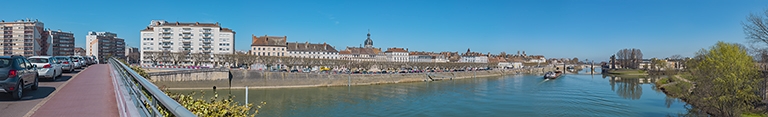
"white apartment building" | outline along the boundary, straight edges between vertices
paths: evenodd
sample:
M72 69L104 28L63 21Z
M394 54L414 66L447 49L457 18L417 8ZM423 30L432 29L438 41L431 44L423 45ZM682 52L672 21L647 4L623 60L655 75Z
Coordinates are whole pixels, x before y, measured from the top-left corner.
M252 41L250 54L252 55L263 56L287 56L286 53L287 53L286 46L287 36L267 36L267 35L259 37L255 36L252 35Z
M89 32L86 36L86 42L87 44L85 49L86 53L86 56L94 56L101 61L107 61L109 57L125 58L125 46L124 39L118 38L117 34L109 32Z
M4 20L0 21L0 27L3 31L2 46L3 44L3 55L18 55L29 56L48 55L52 55L51 39L47 37L47 32L44 31L44 24L36 20L24 19L26 20L22 20L12 21L7 22Z
M432 62L433 60L433 56L427 55L409 55L409 62Z
M205 23L193 22L189 23L169 22L162 20L153 20L147 28L140 31L141 35L141 43L140 50L142 59L141 60L143 65L152 65L157 61L153 61L149 58L154 57L147 54L157 53L165 51L173 53L180 52L211 54L233 54L235 50L235 33L233 30L226 28L222 28L219 23ZM211 63L203 63L203 65L211 66Z
M304 43L292 42L294 43L287 43L287 52L288 52L287 56L292 57L303 58L324 59L340 59L339 55L339 51L338 51L333 47L330 45L326 43L319 44L314 44L306 42Z
M459 62L466 63L488 63L488 57L486 56L462 56L460 60L459 61Z
M388 48L385 52L386 57L387 61L392 62L409 62L409 54L407 49L392 47L394 48Z

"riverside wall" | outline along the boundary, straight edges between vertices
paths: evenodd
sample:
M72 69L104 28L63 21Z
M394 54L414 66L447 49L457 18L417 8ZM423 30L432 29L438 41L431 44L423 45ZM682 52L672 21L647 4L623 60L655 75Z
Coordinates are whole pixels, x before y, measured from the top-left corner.
M176 74L164 74L152 75L151 79L158 87L172 89L212 89L214 86L220 89L233 88L242 88L246 87L253 88L280 88L303 87L347 86L348 85L369 85L395 83L414 82L419 82L428 81L428 75L434 78L451 78L455 79L476 78L499 76L527 73L539 73L553 69L549 68L533 68L531 69L497 70L477 71L449 72L410 73L378 74L344 74L322 73L301 73L279 72L267 72L255 70L240 70L218 71L196 72L188 72ZM231 82L229 78L230 72L232 77Z

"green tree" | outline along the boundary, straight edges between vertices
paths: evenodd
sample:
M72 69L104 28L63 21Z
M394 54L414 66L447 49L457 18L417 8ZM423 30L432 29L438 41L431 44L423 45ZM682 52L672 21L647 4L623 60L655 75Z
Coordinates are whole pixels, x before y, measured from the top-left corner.
M760 98L756 93L758 92L758 84L761 80L758 76L758 72L752 57L747 54L746 48L738 44L719 42L707 50L703 49L697 53L695 58L688 63L693 80L696 84L691 98L692 102L698 102L696 106L698 106L705 111L717 116L738 116L743 112L748 111L754 107L752 104L759 102Z

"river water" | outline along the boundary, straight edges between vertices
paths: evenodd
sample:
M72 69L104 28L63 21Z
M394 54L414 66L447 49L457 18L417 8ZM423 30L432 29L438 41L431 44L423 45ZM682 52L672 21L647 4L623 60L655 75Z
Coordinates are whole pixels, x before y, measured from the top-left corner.
M459 117L476 116L585 116L593 117L598 116L612 117L623 116L674 116L680 113L686 113L685 103L673 98L669 98L662 92L655 88L652 83L657 78L624 78L596 75L567 74L557 79L551 80L544 80L541 75L517 75L483 78L406 83L342 87L322 87L271 89L249 89L249 103L268 102L260 111L258 116L270 117L275 116L291 116L295 117L322 116L420 116L455 116ZM236 101L245 102L245 89L239 89L227 90L220 87L216 92L222 97L228 94L234 95ZM201 90L173 90L179 93L201 92ZM208 97L213 94L214 90L202 90Z

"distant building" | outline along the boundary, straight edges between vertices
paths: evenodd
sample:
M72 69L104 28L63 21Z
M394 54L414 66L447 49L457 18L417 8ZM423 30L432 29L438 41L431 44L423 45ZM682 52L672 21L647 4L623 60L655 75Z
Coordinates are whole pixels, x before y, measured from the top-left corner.
M20 20L12 22L7 22L4 20L0 21L0 28L2 28L4 36L2 39L4 43L3 44L3 55L18 55L29 56L48 55L52 55L51 46L51 41L47 34L44 30L44 24L36 20L25 19L27 20Z
M365 47L347 47L346 49L339 52L339 56L340 58L345 60L362 61L386 61L386 55L382 52L380 48L377 48L373 47L373 42L371 38L369 37L372 35L368 31L367 38L364 42Z
M263 56L286 56L286 51L287 53L286 46L287 36L267 36L267 35L259 37L255 36L252 35L251 53L252 55Z
M409 53L407 49L399 48L393 47L395 48L388 48L385 52L385 56L386 54L387 61L394 62L409 62Z
M52 40L52 50L52 55L55 56L70 56L75 55L74 47L75 45L75 38L73 33L69 32L62 32L61 30L55 31L47 30L49 31L46 31L49 37L48 38Z
M107 61L109 57L125 58L125 44L124 39L118 38L117 34L109 32L88 32L88 35L86 37L86 42L87 44L85 49L86 53L86 56L94 56L100 60L98 61Z
M125 49L126 61L131 64L139 64L140 62L141 55L139 49L140 48L134 47L126 47Z
M462 56L460 60L459 61L459 62L464 63L488 63L488 57L486 56Z
M427 55L409 55L409 62L432 62L433 60L433 56Z
M293 42L291 43L287 43L287 55L291 57L305 58L324 59L339 59L339 52L335 48L330 45L326 43L319 44L314 44L307 42L303 43Z
M213 54L233 54L235 51L235 36L236 32L228 28L223 28L218 22L214 23L186 22L168 22L164 20L152 20L149 26L141 31L141 48L139 48L141 52L141 63L150 65L155 63L162 64L158 58L160 53L176 53L180 52L199 53L213 56ZM207 66L211 66L214 64L210 62L201 62L200 64ZM151 61L156 58L159 61ZM183 64L192 64L188 62Z
M85 49L84 49L81 47L75 47L74 50L74 55L79 56L86 56L86 52Z

